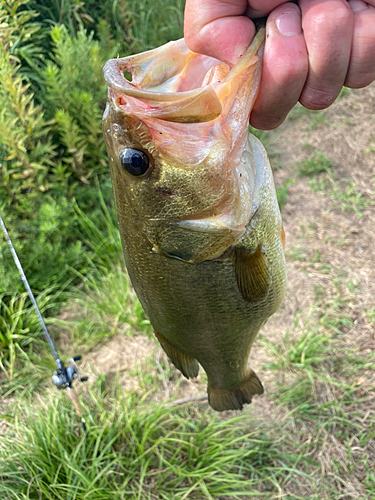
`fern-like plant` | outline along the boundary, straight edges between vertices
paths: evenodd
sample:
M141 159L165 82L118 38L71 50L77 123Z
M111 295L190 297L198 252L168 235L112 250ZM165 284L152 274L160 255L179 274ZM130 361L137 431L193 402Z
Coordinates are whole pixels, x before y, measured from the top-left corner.
M45 120L42 106L36 106L33 101L33 94L30 90L30 84L25 84L20 69L20 64L14 61L10 53L6 50L6 46L0 44L0 179L0 192L1 198L6 205L17 204L17 198L27 193L32 196L39 192L45 191L48 187L47 175L56 155L55 147L52 142L50 133L53 122Z

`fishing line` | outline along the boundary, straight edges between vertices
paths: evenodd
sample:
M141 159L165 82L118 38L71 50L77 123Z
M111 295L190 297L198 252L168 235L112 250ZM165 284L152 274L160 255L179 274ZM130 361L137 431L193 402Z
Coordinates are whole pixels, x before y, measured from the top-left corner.
M60 358L42 316L21 264L4 223L0 214L0 224L11 251L13 258L22 280L35 310L44 333L54 357L57 367L52 377L53 384L59 389L67 389L67 392L72 402L76 412L80 418L85 433L87 434L87 428L85 420L82 415L81 407L77 395L73 389L73 381L76 380L83 382L87 381L89 377L81 377L80 378L76 361L81 360L81 356L76 356L70 359L69 366L65 367L64 363Z

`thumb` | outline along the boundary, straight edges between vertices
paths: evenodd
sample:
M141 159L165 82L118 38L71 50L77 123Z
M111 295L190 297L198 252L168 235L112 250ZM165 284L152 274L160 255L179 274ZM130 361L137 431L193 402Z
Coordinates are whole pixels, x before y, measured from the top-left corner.
M239 0L235 2L229 2L222 0L187 0L185 10L184 27L185 41L190 50L207 55L228 63L233 64L237 62L248 47L255 33L255 28L253 22L245 15L248 4L246 0Z

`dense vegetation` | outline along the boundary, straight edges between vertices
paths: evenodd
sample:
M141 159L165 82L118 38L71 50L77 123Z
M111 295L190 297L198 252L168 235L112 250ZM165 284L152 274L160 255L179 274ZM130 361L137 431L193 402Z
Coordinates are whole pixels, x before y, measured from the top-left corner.
M205 375L189 386L155 347L151 328L130 285L123 265L101 124L106 95L101 69L108 58L149 49L182 35L184 0L0 0L0 209L46 321L64 358L83 352L91 382L79 393L89 432L86 437L66 395L49 388L54 364L4 239L0 237L0 498L7 500L46 499L109 500L259 499L342 500L375 498L375 451L374 356L370 346L375 326L371 256L373 227L368 214L375 203L375 176L366 171L369 155L374 155L372 125L363 130L355 121L359 107L346 90L347 103L337 122L333 112L308 113L300 107L295 108L284 131L260 135L272 157L278 183L278 200L284 211L288 241L289 292L281 312L263 328L252 361L265 379L266 393L240 415L218 415L205 405L162 406L186 390L205 391ZM128 367L100 364L102 353L98 346L116 356L116 350L125 349L132 356ZM345 145L359 145L355 155L359 171L348 173L345 163L352 153L333 151L345 134ZM359 258L353 261L351 249L359 246ZM375 102L375 90L365 102Z
M106 98L106 89L102 76L103 65L109 58L147 49L182 35L182 3L173 1L165 2L113 0L80 2L75 0L64 1L1 0L0 7L0 212L9 230L31 286L44 305L44 312L48 315L48 309L58 310L66 298L64 293L93 273L105 272L119 262L121 251L111 198L112 194L105 148L101 128L101 120ZM16 272L9 251L2 251L0 258L6 272L0 274L0 363L8 363L15 356L13 340L19 336L19 344L26 344L37 329L23 296L23 285ZM14 313L21 310L22 314L14 327Z

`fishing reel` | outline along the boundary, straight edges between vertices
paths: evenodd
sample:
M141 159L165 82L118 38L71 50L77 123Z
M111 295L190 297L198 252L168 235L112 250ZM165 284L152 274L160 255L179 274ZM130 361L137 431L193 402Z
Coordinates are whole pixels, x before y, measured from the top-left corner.
M76 356L71 358L69 362L69 366L65 367L63 362L59 359L56 359L57 369L54 373L52 377L52 381L55 386L59 389L71 388L74 380L77 380L81 382L84 382L88 380L88 377L80 377L79 375L78 368L76 362L77 361L81 360L81 356Z

